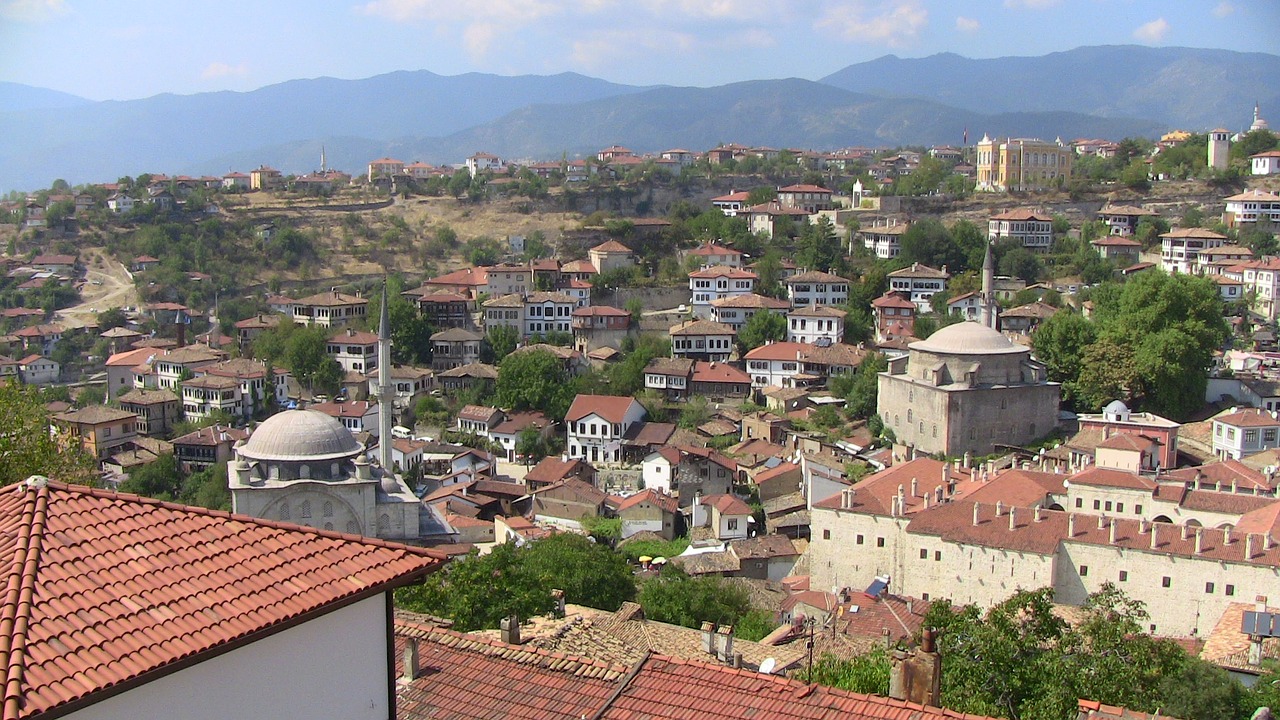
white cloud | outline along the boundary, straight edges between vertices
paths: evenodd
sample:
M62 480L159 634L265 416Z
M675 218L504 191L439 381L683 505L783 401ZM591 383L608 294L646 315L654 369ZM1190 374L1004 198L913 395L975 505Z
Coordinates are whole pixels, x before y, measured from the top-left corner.
M550 2L546 0L489 0L479 3L473 3L462 0L372 0L356 7L357 11L367 15L384 18L396 22L415 22L419 21L472 23L482 21L500 21L511 24L523 24L570 9L568 5L577 6L578 2Z
M916 0L893 0L892 2L880 3L873 12L867 12L866 3L858 2L845 5L834 5L827 8L815 23L815 27L832 31L840 38L849 41L883 44L892 47L899 46L916 37L928 22L928 11Z
M1141 41L1149 43L1157 43L1163 40L1170 28L1169 23L1161 17L1140 26L1133 32L1133 37Z
M1040 10L1049 8L1058 4L1061 0L1004 0L1004 7L1010 9L1018 9L1022 8L1036 10Z
M0 0L0 17L13 21L24 22L45 22L69 14L70 10L64 0Z
M695 37L686 33L643 28L639 29L596 32L572 43L571 62L587 70L593 71L622 62L629 62L660 52L688 52L695 48L697 41Z
M463 44L469 54L476 58L482 58L487 55L493 43L496 33L496 28L492 23L483 22L472 24L466 27L463 33Z
M750 21L768 17L786 3L765 2L761 0L642 0L641 4L658 18L677 16L692 19L704 19Z
M214 79L235 76L243 76L248 74L248 65L242 62L236 65L232 65L222 62L212 62L202 70L201 75L202 79Z
M1218 3L1212 11L1215 16L1220 18L1225 17L1231 14L1235 11L1235 7L1229 2L1225 0Z
M957 30L964 33L972 33L978 31L981 27L981 23L977 19L969 18L962 16L958 16L955 22Z

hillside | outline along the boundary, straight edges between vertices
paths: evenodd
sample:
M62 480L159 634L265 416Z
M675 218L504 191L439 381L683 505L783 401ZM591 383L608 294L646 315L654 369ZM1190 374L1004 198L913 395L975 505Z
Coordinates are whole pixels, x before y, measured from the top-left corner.
M0 81L0 114L15 111L23 111L39 109L65 109L89 104L93 101L78 96L53 90L16 83Z
M1280 55L1176 47L1094 46L1040 56L970 59L948 52L914 60L888 56L849 66L823 78L821 82L852 91L888 97L919 97L979 112L1047 111L1066 110L1105 117L1139 117L1174 127L1201 131L1222 125L1234 130L1247 128L1255 101L1261 103L1263 113L1280 117Z

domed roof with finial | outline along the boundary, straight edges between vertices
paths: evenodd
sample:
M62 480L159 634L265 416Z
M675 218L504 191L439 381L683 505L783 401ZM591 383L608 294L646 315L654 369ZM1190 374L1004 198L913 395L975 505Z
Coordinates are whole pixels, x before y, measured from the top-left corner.
M1250 131L1259 130L1265 130L1269 128L1267 121L1260 116L1260 108L1258 103L1255 103L1253 121L1250 127Z
M912 343L908 346L910 349L938 354L957 355L999 355L1029 352L1029 348L1014 343L998 331L976 322L969 321L954 324L938 330L926 339Z
M320 461L344 459L360 453L363 448L350 431L336 419L314 410L290 410L271 416L254 430L245 444L237 448L237 452L246 458L264 461Z

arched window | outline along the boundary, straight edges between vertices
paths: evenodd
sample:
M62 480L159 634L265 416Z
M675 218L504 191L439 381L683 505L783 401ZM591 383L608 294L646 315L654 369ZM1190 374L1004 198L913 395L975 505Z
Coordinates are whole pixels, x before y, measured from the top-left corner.
M309 500L303 500L300 505L299 514L301 519L308 519L312 518L311 507Z
M291 519L290 513L290 509L289 504L286 502L281 504L280 511L279 510L280 519L287 521Z
M346 532L350 534L360 534L356 523L354 520L349 520L346 524Z
M324 529L327 530L333 530L334 528L332 523L327 522L325 523L324 524Z
M377 523L379 534L384 534L390 530L390 519L388 514L382 513L384 514L379 515Z
M300 465L299 474L299 478L310 478L310 466L306 464Z
M333 503L327 501L323 504L322 511L324 517L329 518L333 517L334 513Z

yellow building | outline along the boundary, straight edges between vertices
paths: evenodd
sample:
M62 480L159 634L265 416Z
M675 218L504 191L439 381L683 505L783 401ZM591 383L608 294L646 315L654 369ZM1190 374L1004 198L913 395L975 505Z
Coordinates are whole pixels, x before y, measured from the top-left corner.
M1047 189L1069 181L1074 151L1060 141L1048 142L1039 139L1009 138L994 140L985 135L977 145L976 159L977 187L978 191L1027 191Z

